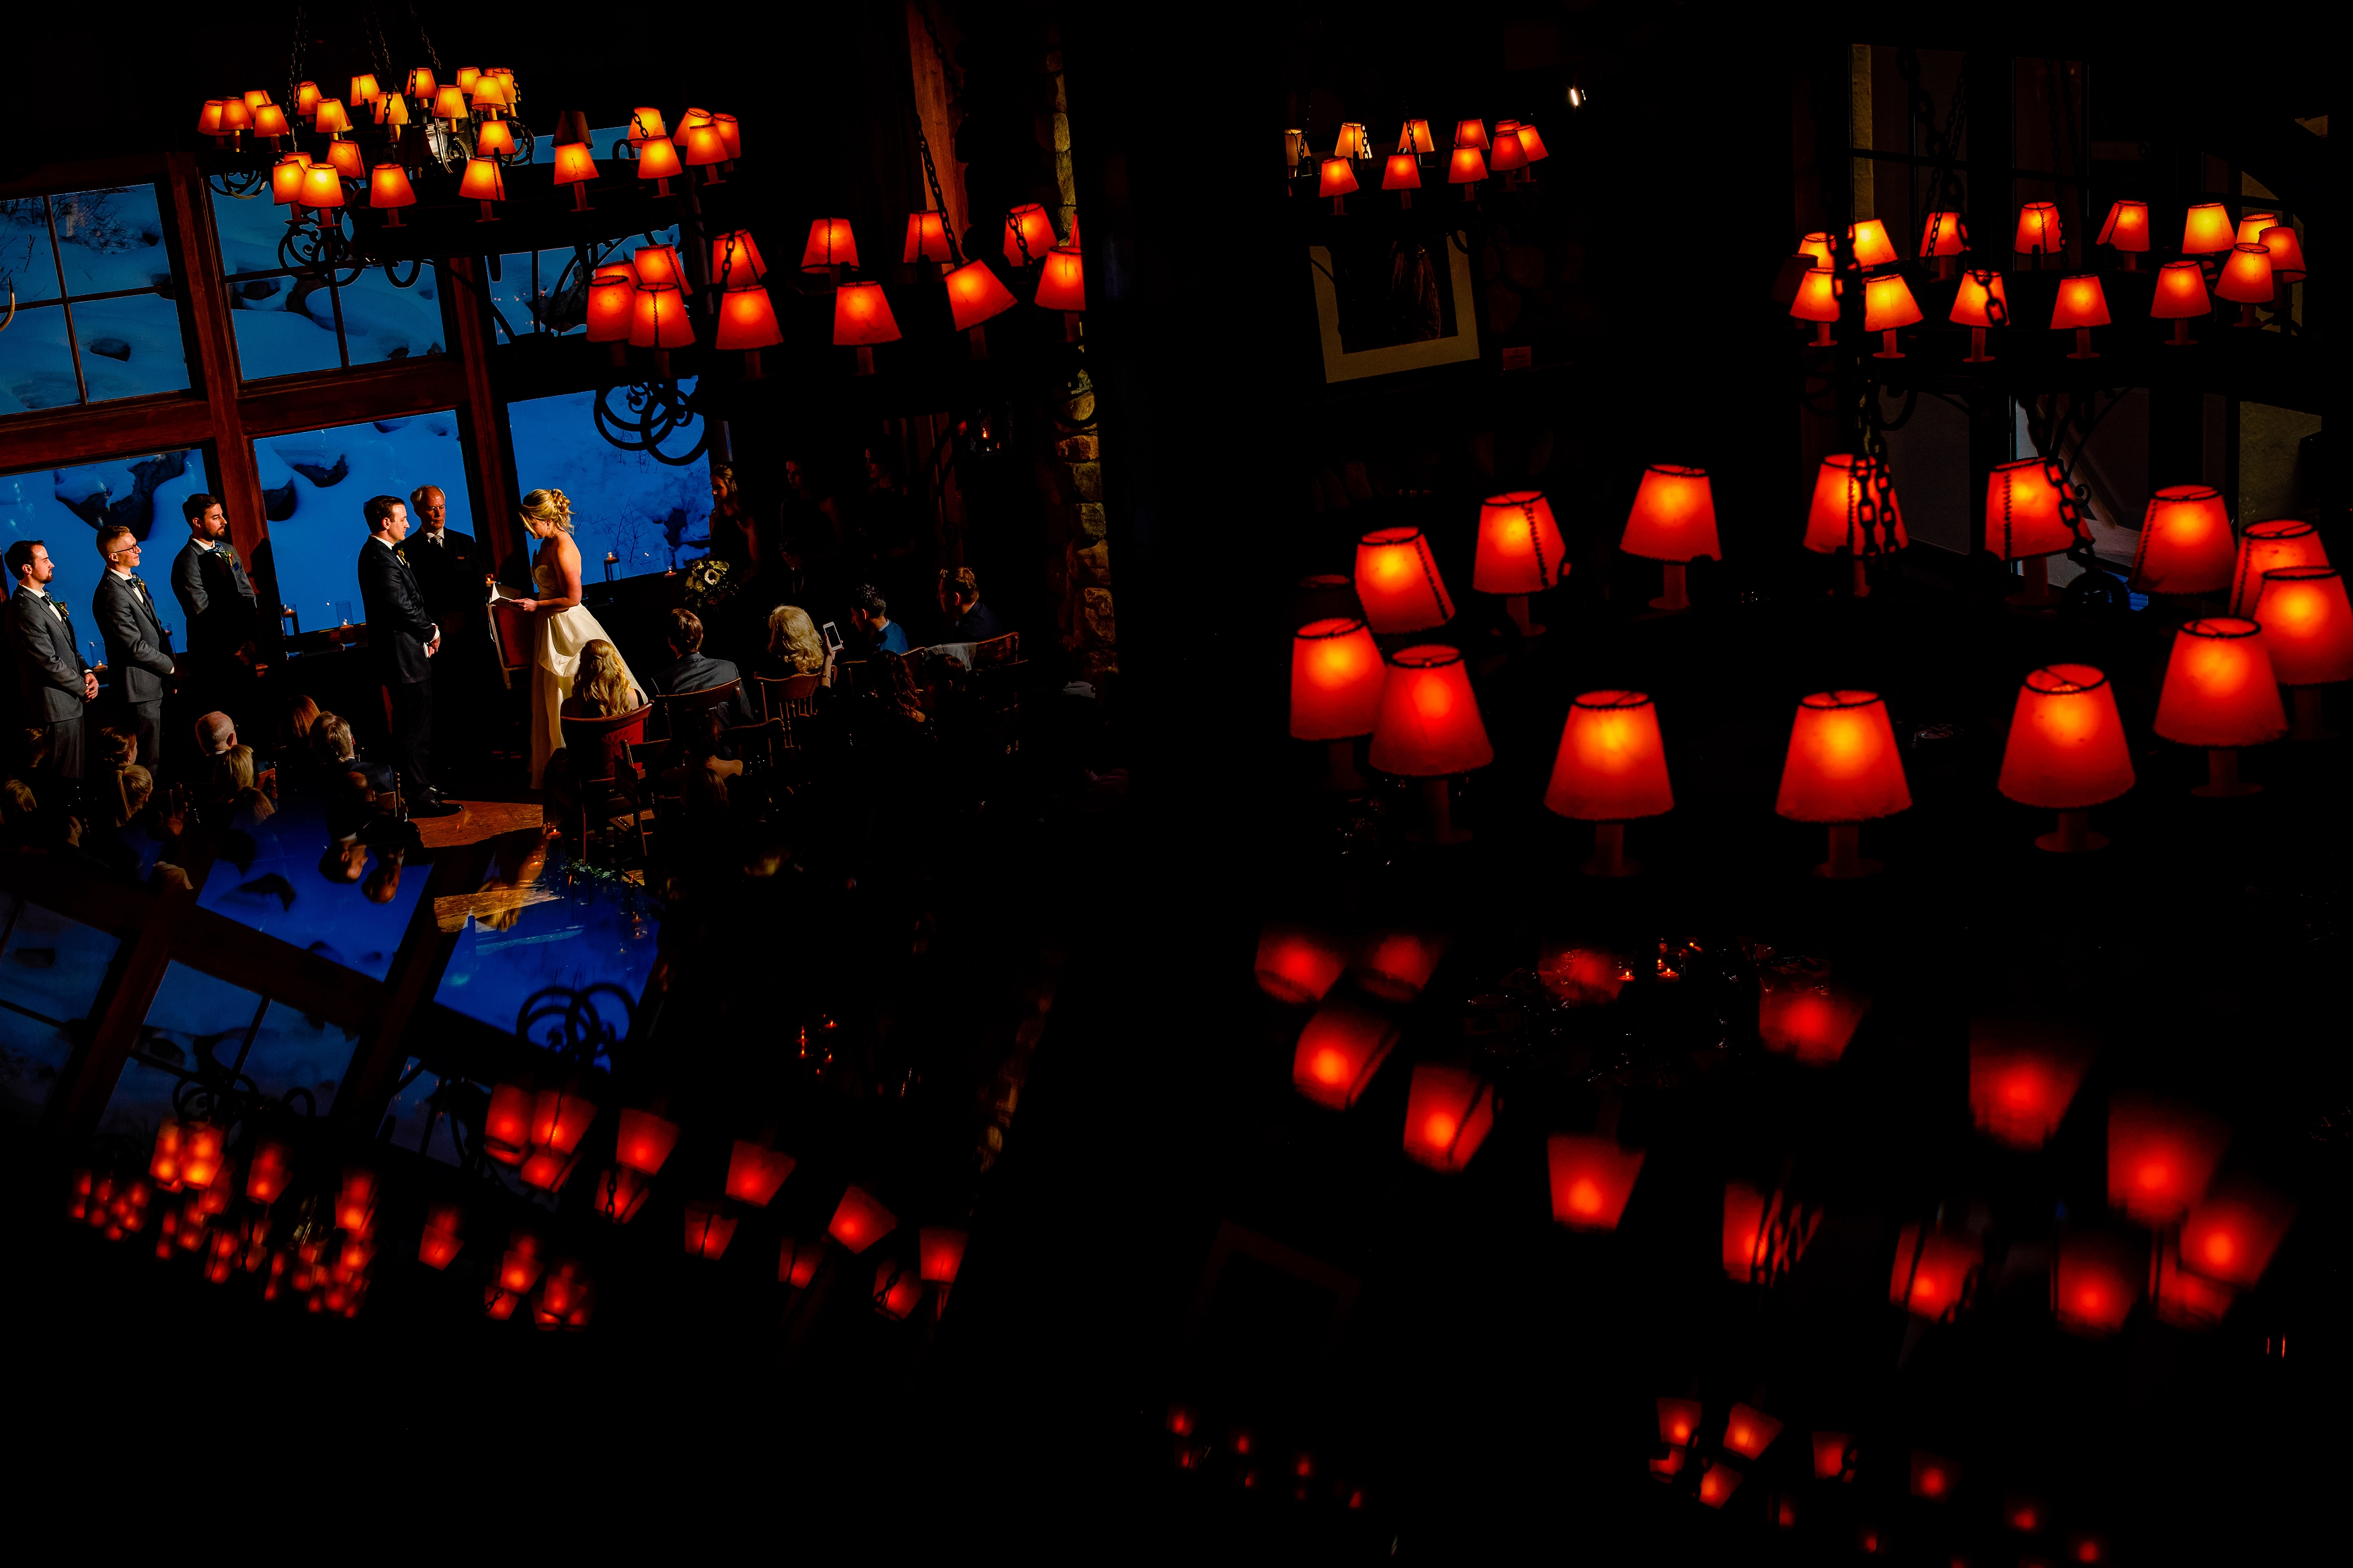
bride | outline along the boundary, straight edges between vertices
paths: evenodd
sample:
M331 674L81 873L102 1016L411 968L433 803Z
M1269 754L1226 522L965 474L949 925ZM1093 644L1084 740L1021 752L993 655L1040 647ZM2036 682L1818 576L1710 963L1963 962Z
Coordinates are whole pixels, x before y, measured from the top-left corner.
M543 488L524 495L520 517L527 532L541 543L533 575L540 597L513 599L516 607L534 613L536 624L532 696L532 786L541 786L549 756L563 747L562 706L572 692L582 651L590 642L611 639L582 602L581 554L572 537L571 503L561 490ZM627 685L636 685L617 648L612 655Z

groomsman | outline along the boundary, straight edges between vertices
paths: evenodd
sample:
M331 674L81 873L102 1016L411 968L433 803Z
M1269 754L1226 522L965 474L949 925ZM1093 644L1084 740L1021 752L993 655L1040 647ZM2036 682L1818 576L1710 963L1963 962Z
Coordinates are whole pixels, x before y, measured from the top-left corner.
M43 542L19 540L8 546L4 562L16 584L6 607L7 630L15 658L23 721L33 731L45 772L78 786L84 774L84 719L86 705L97 697L98 681L82 657L68 607L46 592L56 570Z
M379 495L364 503L364 515L370 535L356 563L369 638L390 703L395 754L407 789L407 814L413 817L445 816L459 810L456 804L445 801L434 784L429 764L433 692L433 658L441 649L441 631L434 621L403 544L410 528L405 503L396 497Z
M182 504L191 535L172 566L171 585L186 618L189 659L198 707L222 709L239 716L251 689L260 619L256 592L227 536L229 529L220 501L198 491Z
M136 574L143 548L129 528L117 523L99 530L96 547L107 565L93 597L93 616L103 639L122 721L136 738L138 764L152 770L155 767L164 703L176 668L168 632L164 628L147 585Z

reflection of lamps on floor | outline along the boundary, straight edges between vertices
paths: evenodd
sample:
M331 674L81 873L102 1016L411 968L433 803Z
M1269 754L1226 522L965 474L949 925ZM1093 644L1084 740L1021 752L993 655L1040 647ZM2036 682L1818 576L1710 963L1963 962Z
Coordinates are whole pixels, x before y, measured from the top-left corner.
M2309 741L2322 739L2321 687L2353 680L2353 607L2337 568L2323 565L2301 565L2266 571L2254 613L2278 681L2291 689L2293 708L2292 740Z
M2019 690L1997 786L2010 800L2058 812L2057 830L2036 838L2037 847L2052 852L2079 853L2105 847L2107 839L2088 830L2088 808L2116 798L2130 789L2136 780L2112 686L2101 670L2086 665L2058 664L2031 671Z
M2075 543L2075 530L2065 521L2062 505L2063 496L2044 458L2028 458L1997 465L1989 474L1985 528L1986 549L2002 561L2024 561L2025 585L2008 598L2010 604L2028 606L2052 604L2057 596L2050 589L2047 557L2071 548Z
M1666 814L1673 805L1655 704L1648 693L1604 689L1578 695L1569 709L1545 800L1546 807L1561 816L1595 824L1595 851L1581 868L1588 875L1613 878L1633 875L1640 868L1624 855L1624 827L1628 821Z
M1794 721L1776 806L1778 816L1829 826L1829 858L1812 874L1842 880L1877 873L1880 865L1859 857L1859 824L1907 810L1912 803L1886 707L1878 694L1859 690L1837 690L1810 694L1800 700Z
M1300 626L1293 637L1290 707L1290 735L1298 740L1326 742L1329 749L1328 782L1331 788L1351 793L1366 786L1354 763L1354 739L1373 733L1378 718L1386 671L1380 654L1364 621L1351 617L1329 617Z
M1687 609L1686 570L1689 561L1701 557L1722 559L1708 475L1703 468L1654 463L1646 467L1620 546L1628 554L1662 563L1662 595L1650 602L1652 608L1673 612Z
M1505 596L1507 612L1525 638L1544 635L1545 627L1530 623L1527 596L1554 588L1567 571L1565 548L1549 505L1541 491L1523 490L1489 497L1482 505L1474 565L1473 590Z
M2190 621L2176 634L2152 729L2161 738L2209 751L2209 782L2193 789L2194 794L2213 798L2256 794L2263 786L2240 780L2237 749L2280 739L2289 729L2262 628L2253 619L2216 617Z
M1494 760L1461 651L1446 645L1421 645L1402 649L1389 660L1368 755L1370 765L1379 772L1421 779L1426 821L1413 837L1438 845L1461 843L1472 836L1451 825L1448 777L1486 766Z

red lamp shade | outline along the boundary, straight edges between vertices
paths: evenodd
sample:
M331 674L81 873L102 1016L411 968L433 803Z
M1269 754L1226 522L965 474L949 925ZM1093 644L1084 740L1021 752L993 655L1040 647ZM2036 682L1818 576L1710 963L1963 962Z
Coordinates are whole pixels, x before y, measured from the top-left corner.
M1474 119L1459 121L1453 144L1458 148L1474 148L1483 151L1490 147L1490 138L1483 121Z
M2237 240L2235 229L2222 204L2210 203L2191 205L2186 213L2181 250L2185 256L2211 255L2230 250Z
M1399 1037L1399 1026L1395 1019L1361 1000L1345 995L1325 1001L1303 1031L1294 1053L1293 1084L1304 1097L1329 1109L1342 1111L1352 1106L1372 1081Z
M1612 1138L1562 1133L1546 1140L1550 1193L1554 1220L1572 1230L1607 1232L1616 1230L1634 1188L1647 1151L1622 1149Z
M2214 291L2223 299L2242 305L2271 301L2274 289L2268 250L2264 247L2253 244L2235 244L2227 256Z
M854 1254L862 1253L867 1247L897 1226L896 1216L864 1191L853 1185L847 1188L828 1226L828 1234Z
M1262 930L1254 964L1254 976L1261 989L1279 1001L1296 1005L1322 1000L1346 968L1349 955L1344 944L1320 930L1270 921Z
M1496 172L1507 172L1524 167L1527 161L1525 149L1518 137L1519 121L1507 120L1497 122L1489 150L1490 167Z
M1351 162L1347 158L1335 156L1323 161L1320 167L1318 195L1325 197L1339 197L1358 190L1358 183Z
M2187 1270L2182 1265L2178 1237L2160 1240L2157 1280L2152 1300L2158 1321L2186 1330L2205 1330L2215 1326L2226 1316L2237 1295L2236 1287Z
M1989 474L1986 514L1986 549L2005 561L2047 555L2067 550L2075 542L2075 531L2063 514L2063 494L2042 458L2028 458L1997 465Z
M617 1224L628 1224L641 1210L650 1194L651 1179L642 1173L626 1166L616 1166L607 1170L596 1182L591 1191L591 1206L593 1211Z
M1725 1449L1751 1460L1757 1458L1768 1448L1783 1428L1780 1421L1745 1404L1735 1404L1728 1414L1723 1441Z
M2110 319L2100 278L2093 273L2063 277L2055 300L2052 326L2055 330L2067 330L2109 324Z
M2148 208L2146 202L2120 199L2114 202L2095 243L2109 246L2121 252L2147 252L2150 247Z
M2276 212L2256 210L2244 213L2240 218L2234 236L2237 244L2261 244L2259 237L2263 230L2279 223Z
M1874 218L1862 220L1849 226L1849 247L1851 256L1858 267L1867 268L1893 263L1900 259L1883 222Z
M1697 1495L1702 1504L1719 1509L1725 1507L1744 1479L1743 1473L1720 1463L1710 1461L1702 1474Z
M1905 548L1908 542L1888 467L1875 458L1833 453L1822 460L1810 508L1803 547L1818 553L1834 553L1844 549L1862 554L1875 546L1882 549Z
M1895 1250L1889 1300L1913 1315L1932 1321L1948 1321L1969 1299L1983 1262L1983 1245L1977 1237L1925 1230L1917 1224L1903 1226Z
M1058 243L1057 236L1042 205L1036 204L1025 204L1010 209L1006 219L1003 249L1008 264L1018 268L1035 264L1046 257Z
M2262 228L2253 241L2268 250L2274 279L2284 284L2303 280L2307 275L2299 236L2293 226L2282 224ZM259 119L260 111L257 111L256 131L266 134Z
M1444 1173L1461 1172L1473 1156L1493 1125L1495 1100L1491 1084L1467 1069L1437 1063L1418 1063L1411 1078L1403 1139L1404 1152L1418 1163Z
M364 1167L346 1167L343 1173L334 1208L335 1225L354 1235L364 1235L371 1227L379 1185L375 1173Z
M515 153L516 148L509 123L501 121L491 121L482 125L476 136L476 153L484 156L501 154L511 156Z
M2061 1329L2083 1337L2104 1338L2120 1331L2139 1298L2147 1264L2137 1248L2115 1237L2072 1233L2059 1239L2053 1270L2053 1312Z
M477 157L469 158L461 182L459 195L465 198L484 201L504 201L502 167L495 157Z
M2063 1119L2087 1071L2093 1053L2081 1040L2042 1026L2012 1020L1973 1020L1969 1046L1971 1113L1976 1127L1999 1142L2015 1149L2036 1150L2047 1144Z
M2231 749L2275 741L2286 733L2287 723L2270 656L2259 626L2254 621L2229 616L2193 620L2176 633L2153 727L2158 737L2182 744L2211 749Z
M794 1157L776 1150L739 1139L733 1146L725 1190L727 1197L765 1208L796 1166Z
M896 1259L886 1259L878 1264L873 1292L874 1306L879 1313L893 1321L905 1321L921 1301L922 1281L917 1274L906 1268L903 1263Z
M1452 184L1469 184L1482 181L1488 176L1483 156L1478 149L1472 147L1458 147L1450 154L1449 181Z
M964 331L975 327L1014 307L1016 299L982 259L975 259L947 273L944 279L955 330Z
M1422 188L1418 159L1411 153L1398 153L1387 156L1381 185L1382 190L1411 190Z
M597 1115L597 1107L589 1100L551 1089L543 1091L534 1099L529 1139L533 1148L549 1148L561 1154L574 1153L586 1129Z
M370 173L370 206L376 208L399 208L415 205L416 198L404 167L396 163L385 163L378 165Z
M1449 942L1443 934L1420 930L1393 929L1377 932L1365 942L1355 960L1357 985L1373 994L1397 1003L1409 1003L1419 996L1443 956Z
M714 336L714 347L723 351L754 351L780 344L784 341L770 296L764 287L754 286L731 288L720 296ZM837 300L837 320L840 315Z
M921 1279L923 1282L946 1286L955 1282L968 1245L968 1233L961 1229L925 1226L920 1229L918 1252Z
M1386 670L1372 635L1363 621L1353 618L1328 618L1309 622L1293 634L1289 732L1293 739L1332 742L1372 733L1377 724Z
M501 1084L493 1088L484 1126L485 1148L494 1160L512 1165L519 1165L531 1143L533 1100L529 1091L516 1085Z
M2063 235L2060 213L2054 203L2038 202L2021 205L2013 245L2013 252L2023 254L2055 254L2063 250Z
M1700 1401L1661 1396L1656 1402L1659 1438L1662 1443L1678 1447L1690 1446L1697 1433L1703 1412Z
M1039 308L1068 312L1084 310L1085 305L1082 258L1075 248L1058 248L1046 255L1032 301Z
M1565 548L1547 500L1540 491L1512 491L1487 498L1481 510L1473 582L1475 591L1501 595L1528 595L1555 587L1567 569Z
M1835 274L1823 268L1815 268L1801 276L1788 312L1797 321L1817 322L1817 333L1812 342L1815 346L1829 346L1831 342L1828 326L1839 319L1840 311Z
M1672 563L1687 563L1701 556L1721 560L1711 487L1704 468L1652 463L1646 467L1620 542L1621 551L1638 557Z
M1998 271L1972 269L1962 275L1949 318L1954 323L1980 329L2009 325L2010 319L2003 275Z
M1523 123L1518 129L1516 135L1527 162L1531 163L1541 161L1549 156L1536 127L1530 123Z
M2310 687L2353 680L2353 608L2338 569L2327 566L2292 566L2265 573L2255 613L2279 682L2286 687Z
M859 265L857 249L850 224L847 218L819 218L812 222L801 265L803 271L816 271L837 266L853 268Z
M1621 822L1662 815L1674 807L1655 704L1648 693L1606 689L1578 695L1569 709L1545 800L1546 807L1561 816L1582 821Z
M2029 672L2019 691L1998 783L2000 794L2021 804L2058 811L2082 810L2116 798L2132 788L2135 775L2112 685L2102 671L2086 665L2059 664Z
M675 284L641 284L637 289L629 341L632 346L666 351L693 343L696 338L685 307L682 292Z
M586 340L592 342L627 342L634 321L636 288L634 272L626 263L601 266L591 280L586 301Z
M1867 331L1884 331L1917 323L1924 318L1905 281L1900 274L1889 274L1866 279L1864 324Z
M2202 270L2196 261L2183 260L2165 263L2159 270L2152 299L2151 317L2159 320L2182 320L2211 313L2212 307Z
M623 1167L649 1176L659 1173L673 1150L681 1132L679 1125L645 1110L626 1108L619 1112L616 1160Z
M1825 231L1813 231L1803 236L1797 253L1813 257L1816 270L1832 268L1837 265L1830 235Z
M328 149L328 163L341 179L357 181L364 177L366 169L357 143L338 141L330 143Z
M715 1260L723 1257L739 1224L734 1216L724 1214L717 1202L698 1200L686 1203L683 1212L685 1248L689 1255L709 1260Z
M431 111L431 118L452 121L467 119L470 111L464 90L453 85L445 85L437 89Z
M951 258L948 237L943 215L935 210L910 213L902 260L907 263L927 260L946 263Z
M1815 1479L1852 1481L1855 1471L1855 1445L1852 1436L1842 1432L1817 1431L1811 1434L1811 1449Z
M646 142L668 135L665 120L659 109L651 106L640 106L633 110L628 131L628 141L633 146L638 146Z
M298 204L301 199L305 173L311 164L308 155L297 153L280 159L271 169L271 183L274 205L285 205Z
M1455 610L1438 570L1429 542L1417 527L1400 526L1373 531L1361 537L1356 550L1355 579L1366 620L1375 633L1390 634L1432 629L1451 619Z
M1766 1194L1744 1183L1729 1183L1725 1189L1723 1231L1723 1264L1727 1276L1736 1281L1769 1282L1795 1265L1819 1223L1819 1216L1792 1207L1781 1193Z
M2232 615L2252 617L2263 589L2264 576L2270 572L2292 566L2328 564L2316 524L2297 519L2281 518L2248 524L2240 540L2232 580Z
M1397 152L1424 153L1435 151L1434 140L1427 120L1410 119L1403 121L1397 147Z
M643 142L638 147L637 178L641 181L651 180L663 183L682 174L682 163L673 143L667 136L658 136Z
M898 341L902 337L881 283L871 280L844 283L836 292L832 342L840 346L869 346Z
M701 167L724 163L732 155L720 131L714 124L703 123L684 130L686 147L682 161L689 166ZM718 175L710 176L713 183L717 183Z
M1765 1047L1810 1068L1833 1067L1841 1058L1873 1002L1869 994L1839 980L1827 965L1786 964L1760 970L1758 1032Z
M796 1289L806 1289L812 1281L822 1261L824 1242L820 1239L797 1242L791 1236L782 1239L779 1255L778 1280Z
M2236 1175L2222 1182L2211 1195L2189 1211L2179 1237L2179 1256L2182 1266L2200 1275L2232 1286L2250 1288L2258 1283L2295 1215L2292 1203L2248 1176Z
M251 110L253 121L252 128L256 135L270 138L273 142L290 133L290 127L284 110L273 104L265 103L255 107Z
M1383 773L1411 777L1440 777L1484 767L1493 761L1493 752L1468 679L1467 667L1461 650L1445 645L1419 645L1401 650L1391 658L1385 677L1380 709L1366 757L1372 767Z
M1951 1460L1915 1449L1911 1456L1911 1491L1914 1496L1934 1500L1947 1497L1957 1487L1962 1468Z
M1926 215L1918 254L1922 259L1957 256L1967 250L1967 235L1961 214L1951 211L1932 211Z
M285 1146L273 1141L264 1140L257 1144L248 1168L245 1194L249 1201L266 1207L282 1194L290 1178L291 1155Z
M554 151L553 183L559 185L578 184L594 180L598 176L593 149L585 142L558 144Z
M322 98L318 100L315 110L314 130L322 134L336 134L348 132L353 128L345 106L341 100L330 98Z
M222 136L227 134L225 123L225 100L205 100L201 110L198 130L200 134Z
M446 1269L462 1249L462 1239L454 1233L437 1225L428 1224L421 1232L418 1253L419 1261L437 1270Z
M577 1163L578 1155L563 1153L551 1149L534 1149L525 1159L518 1173L521 1180L526 1186L551 1193L560 1191Z
M2159 488L2149 500L2137 550L2132 586L2143 592L2189 595L2213 593L2230 586L2236 547L2228 513L2219 490L2204 485L2179 485Z
M1875 692L1838 690L1808 695L1798 706L1776 806L1778 815L1802 822L1850 824L1883 817L1908 809L1912 803L1884 701Z
M2144 1093L2119 1093L2111 1096L2108 1124L2108 1201L2137 1224L2155 1226L2178 1222L2205 1195L2231 1135L2227 1123L2194 1107L2166 1102Z
M333 164L313 164L304 171L301 205L321 209L339 209L345 205L340 175ZM491 168L496 169L495 161L490 161Z

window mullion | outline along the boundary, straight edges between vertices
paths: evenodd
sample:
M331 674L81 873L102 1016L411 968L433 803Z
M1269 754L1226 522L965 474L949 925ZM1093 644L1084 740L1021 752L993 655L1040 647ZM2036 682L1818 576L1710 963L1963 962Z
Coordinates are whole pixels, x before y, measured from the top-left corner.
M76 379L79 403L85 406L90 402L72 315L71 305L63 274L61 249L55 226L53 200L45 195L42 199L46 225L51 244L54 265L58 281L59 300Z

